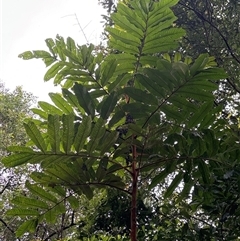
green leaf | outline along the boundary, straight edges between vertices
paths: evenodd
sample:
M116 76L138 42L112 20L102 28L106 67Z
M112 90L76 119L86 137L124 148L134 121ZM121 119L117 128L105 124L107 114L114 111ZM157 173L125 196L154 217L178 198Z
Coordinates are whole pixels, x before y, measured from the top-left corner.
M209 102L207 102L203 104L193 115L190 119L188 123L187 124L189 128L191 128L195 126L200 123L204 119L206 115L212 115L211 110L212 108L213 110L213 103Z
M54 104L66 114L69 114L73 112L73 110L70 104L64 99L63 99L61 95L57 93L49 93L49 95Z
M50 114L56 114L60 116L64 113L63 112L57 108L55 106L43 101L39 101L38 104L43 110Z
M38 224L38 219L30 219L32 220L28 220L23 223L17 228L16 233L16 237L20 237L24 234L28 232L32 232L31 233L35 232L36 229Z
M45 219L46 219L47 223L54 224L55 224L57 220L57 216L54 210L51 209L47 211L44 215Z
M69 196L67 199L67 200L70 204L72 209L76 209L79 208L80 202L79 204L79 199L73 196Z
M88 117L83 117L82 121L79 126L78 129L77 133L74 140L74 147L77 153L79 153L82 149L91 131L92 123L92 121L91 116L86 116Z
M178 90L178 94L184 96L182 97L192 98L196 100L205 101L212 101L214 98L213 94L210 92L205 91L201 89L194 88L189 86L190 87L185 86L185 87Z
M42 188L34 184L30 184L29 180L28 182L27 180L25 184L27 188L31 193L32 193L38 196L47 201L49 201L53 203L57 203L57 199L53 195L46 191Z
M103 157L100 161L96 172L96 177L98 182L101 182L104 178L106 175L107 167L108 163L108 159L107 157Z
M29 198L25 197L22 197L18 196L20 197L15 197L12 201L12 203L22 207L37 208L43 209L47 209L48 207L48 205L44 202L40 200L36 199Z
M73 143L74 133L74 115L72 114L68 114L70 115L63 115L63 136L62 134L63 147L66 154L67 154L71 151L71 147Z
M181 61L182 57L180 53L178 52L176 52L174 56L174 62L177 62Z
M57 54L54 47L55 47L55 44L52 38L49 38L45 40L46 44L48 47L51 53L55 56Z
M48 118L48 114L46 112L41 110L37 108L31 108L31 111L35 114L40 115L38 116L44 119L47 119Z
M71 106L72 104L72 106L77 108L81 113L82 114L84 114L84 110L83 109L79 104L77 97L72 92L67 89L63 88L62 91L64 97Z
M34 55L31 51L27 51L23 53L18 55L18 57L24 59L24 60L28 60L34 58Z
M34 150L33 152L32 148L24 146L9 146L11 147L7 147L7 150L11 152L28 153L34 153Z
M205 67L208 62L208 54L201 54L195 61L191 67L190 68L190 74L193 76L199 71L205 68Z
M66 49L64 49L62 50L64 54L68 57L70 61L77 64L78 65L82 66L83 64L80 58L78 58L78 56L74 53Z
M226 73L224 69L219 68L215 67L210 67L212 68L205 69L201 71L197 74L195 75L193 79L197 79L202 80L200 79L211 80L216 80L223 79L227 78L228 75Z
M136 101L141 102L147 104L154 105L158 105L158 101L155 96L149 93L145 93L147 92L133 87L126 87L123 89L123 93L124 93Z
M48 118L48 135L50 144L53 152L55 153L59 153L60 151L60 125L59 116L57 115L49 115Z
M167 177L168 173L166 170L167 169L163 170L159 173L161 174L156 175L152 180L150 186L149 184L149 188L150 190L159 184L163 180Z
M130 33L134 36L139 38L140 39L143 37L144 25L145 24L142 19L138 17L134 11L129 11L129 7L128 7L124 4L119 3L118 5L118 9L120 14L113 14L112 17L113 21L115 21L117 25L126 30L127 30L126 32ZM126 12L128 13L126 16ZM138 20L140 21L136 21L136 19Z
M37 58L45 58L43 59L47 58L51 58L52 57L50 53L46 51L42 50L35 50L34 52L33 50L34 57Z
M93 192L89 185L80 185L80 189L81 189L84 195L86 195L86 196L89 200L93 198Z
M71 155L57 154L55 155L52 153L48 155L40 155L39 158L37 158L36 162L32 162L35 163L41 163L41 167L44 168L50 167L54 165L62 162L66 162L70 160L71 160L72 156ZM35 159L32 160L35 161Z
M17 216L21 217L34 216L38 216L39 214L40 213L36 210L32 209L14 208L13 209L7 210L6 214L10 216Z
M105 121L101 118L99 118L96 123L95 123L90 136L90 140L87 146L87 150L89 154L93 154L91 153L97 148L95 147L99 146L99 141L103 135L104 135L106 131L105 126L104 127Z
M76 96L81 107L85 110L87 114L92 116L93 118L95 114L95 104L88 91L87 88L79 84L75 83L73 90Z
M101 107L101 109L99 110L101 118L105 120L107 120L110 114L111 114L115 107L117 103L118 99L117 93L116 92L112 92L105 100L103 100Z
M117 139L118 139L119 133L116 131L112 131L111 133L107 132L104 137L101 141L102 144L100 148L101 150L100 154L103 155L107 152L108 153L112 152L111 151L110 148L115 144Z
M42 137L41 133L38 129L34 122L30 121L27 123L25 123L23 124L25 128L26 132L31 139L38 148L44 153L46 153L47 149L47 147L43 137Z
M198 166L199 170L200 173L205 184L209 184L210 182L210 172L208 166L203 160L199 160Z
M140 74L136 75L137 81L149 91L150 93L158 98L165 98L165 92L163 88L152 80L153 79L151 75L150 77L150 74L154 76L154 78L156 78L154 72L150 71L148 71L149 79L147 76L141 75Z
M203 155L206 150L206 147L205 142L201 137L196 134L192 133L194 134L191 135L192 141L191 149L194 151L192 151L192 155L196 157Z
M121 87L126 85L129 80L132 79L132 75L129 73L126 73L118 75L116 79L111 83L110 84L108 87L108 91L111 92L114 90L115 90Z
M114 113L112 118L111 119L108 124L109 128L113 127L114 125L119 124L119 125L124 123L125 121L125 117L126 115L124 111L120 110L121 111L118 111ZM122 123L120 123L118 122L121 122L122 120Z
M115 70L117 66L117 61L116 59L112 59L108 61L105 61L103 65L101 67L101 82L102 86L105 86L109 81L113 75Z
M31 162L29 161L33 158L34 154L28 153L21 153L17 154L14 154L9 156L2 159L2 163L7 167L13 167L24 164L24 163Z
M216 139L214 131L209 129L207 129L203 131L204 135L204 140L206 144L206 151L209 157L211 157L215 155L218 151L219 147L219 140Z
M173 192L182 180L183 178L183 174L184 174L183 172L179 172L174 178L171 183L170 185L167 189L164 195L164 198L167 198L171 196Z
M67 40L67 49L72 52L75 53L76 49L75 41L70 37L68 37Z
M45 74L44 77L44 81L47 81L54 77L58 72L64 65L64 63L60 62L56 62L58 63L53 64L48 70Z
M132 118L135 119L145 118L151 113L155 110L156 107L154 106L148 106L144 104L138 103L131 103L123 105L122 109L126 112L131 113Z

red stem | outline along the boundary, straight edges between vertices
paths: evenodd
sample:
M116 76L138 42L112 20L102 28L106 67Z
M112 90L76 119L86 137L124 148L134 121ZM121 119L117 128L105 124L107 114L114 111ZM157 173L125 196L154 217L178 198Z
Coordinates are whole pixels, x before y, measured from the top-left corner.
M136 150L136 146L133 146L132 149L133 158L132 167L132 192L131 209L131 233L130 238L131 236L131 241L137 241L137 186L138 176L138 172L136 168L136 159L137 155Z

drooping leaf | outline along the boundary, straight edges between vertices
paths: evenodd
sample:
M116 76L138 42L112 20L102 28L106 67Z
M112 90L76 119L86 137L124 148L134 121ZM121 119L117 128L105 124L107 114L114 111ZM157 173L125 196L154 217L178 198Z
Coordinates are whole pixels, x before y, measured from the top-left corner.
M46 112L41 110L37 108L32 108L31 111L35 114L36 114L40 117L44 119L47 119L48 115Z
M36 199L34 199L26 197L22 197L18 196L20 197L16 197L12 200L13 204L15 204L22 207L37 208L43 209L47 209L48 207L47 203L44 202L40 200Z
M64 97L68 102L69 104L78 109L78 111L82 113L83 114L84 114L84 110L80 105L76 96L76 94L75 96L72 92L65 88L63 88L62 91Z
M16 237L20 237L24 234L28 232L29 232L33 233L36 229L38 224L38 219L32 219L28 220L23 223L17 228L16 233Z
M93 118L95 114L95 104L88 91L85 87L81 85L76 83L73 88L73 90L78 100L80 106L85 110L87 114L92 116Z
M86 116L88 117L83 117L82 121L79 126L78 129L77 133L74 140L74 147L78 154L81 151L86 141L86 140L90 133L91 132L92 122L91 116Z
M96 148L99 144L99 141L102 136L103 136L106 131L104 124L105 124L105 120L104 120L101 118L100 117L96 123L95 123L91 133L90 136L90 140L87 146L87 150L89 154L93 154L92 153Z
M123 92L131 98L132 98L136 101L141 102L147 104L154 105L158 105L158 101L155 97L155 96L149 93L145 93L147 92L133 87L125 87L123 90Z
M32 148L24 146L9 146L11 147L7 147L7 150L11 152L22 153L34 153L34 150L33 152Z
M210 182L210 174L208 166L203 160L199 160L199 164L198 165L199 171L205 184L209 184Z
M29 191L34 194L38 196L47 201L54 202L52 203L57 203L57 198L48 192L43 189L44 188L39 187L35 184L30 184L27 180L25 184Z
M71 147L73 143L74 135L74 123L73 125L74 119L74 115L72 114L68 114L70 115L63 115L63 132L62 136L63 146L65 153L67 154L71 151Z
M53 152L55 153L59 153L60 149L60 125L59 116L57 115L49 115L48 118L48 135L50 144Z
M173 192L182 180L183 176L183 172L179 172L174 178L171 183L170 185L167 189L164 195L164 198L167 198L171 196Z
M108 81L110 81L111 77L112 77L117 66L117 62L116 59L111 59L111 61L110 59L108 63L107 60L101 67L101 82L102 86L105 86Z
M65 99L63 99L61 95L57 93L49 93L49 95L54 104L66 114L69 114L73 112L73 110L71 106Z
M22 124L24 125L26 132L31 139L37 147L38 148L44 153L47 151L47 147L44 139L41 133L37 127L34 122L30 121L27 123Z
M100 181L101 183L101 181L105 176L107 172L108 158L104 157L100 160L96 173L96 177L99 183Z
M152 180L151 185L150 183L149 189L151 189L158 185L161 181L167 177L168 173L167 174L166 170L164 170L159 173L161 174L156 175Z
M51 209L47 211L44 215L45 218L48 223L52 224L56 223L57 219L57 216L54 210Z
M195 61L191 67L190 70L191 75L195 75L197 72L198 71L202 70L206 65L208 61L208 54L201 54Z
M79 204L79 199L74 196L69 196L67 199L73 209L75 209L79 208L80 202Z
M60 116L64 113L63 112L57 108L55 106L48 103L44 101L39 101L38 104L42 109L48 113L54 115L52 114L56 114Z
M28 209L18 208L15 208L7 210L6 214L10 216L17 216L21 217L32 216L38 216L39 214L39 212L37 210L33 209Z
M47 81L54 77L58 72L64 65L62 62L58 62L54 64L48 69L48 70L44 76L44 80Z
M104 138L101 139L101 142L102 144L100 148L101 150L100 154L102 155L106 153L106 152L110 152L110 148L113 147L119 135L120 134L116 131L112 131L111 133L107 132L106 133L104 137Z
M115 107L117 103L118 99L117 97L118 97L116 92L112 92L103 102L102 106L101 104L101 109L99 110L101 118L105 120L107 120L107 119L112 112Z
M188 123L188 126L191 128L195 126L200 123L201 123L201 122L204 118L205 116L210 114L211 116L211 110L213 107L213 103L205 102L207 103L205 103L196 111L195 112Z
M11 155L7 157L3 158L2 163L7 167L14 167L20 165L21 165L30 161L34 155L34 154L26 152L27 153L20 153Z

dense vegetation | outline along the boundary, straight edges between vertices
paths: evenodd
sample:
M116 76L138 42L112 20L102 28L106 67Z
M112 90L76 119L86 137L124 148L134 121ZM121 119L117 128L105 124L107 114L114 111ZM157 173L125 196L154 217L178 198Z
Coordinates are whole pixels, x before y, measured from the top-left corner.
M234 35L227 32L237 27L239 5L233 1L222 4L218 1L186 1L164 0L159 1L147 0L120 1L114 5L113 1L101 1L111 14L110 18L106 17L106 30L107 46L77 45L71 37L64 39L60 36L45 41L50 51L27 51L19 56L24 59L41 58L48 68L43 80L62 86L62 93L50 93L52 104L40 101L39 107L32 110L38 116L24 123L25 130L29 138L27 145L18 145L7 148L12 154L1 161L7 167L33 165L37 166L25 183L28 196L20 193L10 202L15 206L7 211L8 215L20 218L23 222L16 231L16 236L28 239L29 232L34 232L36 239L45 240L65 238L71 240L223 240L237 240L239 236L239 199L240 181L239 177L238 94L239 64L238 60L239 50L235 37L240 35L236 28Z

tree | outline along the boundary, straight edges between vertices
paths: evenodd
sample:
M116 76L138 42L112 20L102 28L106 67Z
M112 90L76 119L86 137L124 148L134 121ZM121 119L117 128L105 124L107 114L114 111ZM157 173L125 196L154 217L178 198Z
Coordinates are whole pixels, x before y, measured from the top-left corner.
M28 219L17 230L17 236L38 229L43 221L54 223L61 214L65 213L66 206L71 206L72 210L79 208L79 196L86 195L90 200L95 194L93 188L114 188L130 196L131 201L130 212L131 241L137 240L137 196L142 184L155 194L159 185L166 185L159 192L165 203L159 205L163 211L164 206L179 205L197 212L198 204L212 192L203 193L197 206L193 203L198 196L199 187L210 187L215 181L214 177L224 163L226 156L237 155L237 141L230 131L222 125L226 123L219 114L223 107L214 105L214 92L218 89L218 80L226 78L226 73L215 65L214 58L202 53L195 61L176 52L177 42L184 34L183 30L173 26L176 18L170 8L178 1L132 1L119 2L116 12L111 17L115 25L105 28L109 34L108 53L104 53L90 45L77 46L72 38L65 40L58 35L55 41L51 39L45 40L50 51L28 51L20 55L23 59L41 58L49 68L44 77L45 80L54 79L54 84L62 84L62 94L50 93L53 104L39 102L40 109L33 109L43 120L32 120L24 124L27 133L32 142L27 146L9 147L13 154L2 161L9 168L27 163L37 163L41 168L31 174L32 180L25 183L26 187L36 198L18 197L14 199L15 207L7 213L14 216L24 216ZM153 240L191 237L196 230L180 219L175 220L175 232L169 233L168 227L174 228L166 222L173 219L175 213L173 209L171 219L167 217L157 233L152 233ZM183 209L181 215L187 217ZM141 225L139 231L145 228ZM231 135L228 139L226 133Z
M179 51L195 58L200 54L208 52L210 55L215 57L217 64L225 69L229 77L219 80L218 90L214 92L215 98L215 105L219 105L223 106L221 113L223 119L226 119L226 125L231 129L230 133L225 130L232 144L238 140L239 120L239 85L239 50L237 42L239 38L239 4L235 1L225 1L225 2L213 0L203 1L196 1L180 0L173 8L174 13L178 18L175 25L182 27L186 30L186 34L181 41ZM225 157L224 165L219 168L219 172L214 173L215 184L210 187L200 187L201 193L207 193L209 201L208 205L200 204L202 216L201 220L209 220L203 225L201 221L200 227L211 230L208 234L207 240L210 240L210 232L213 237L217 237L221 240L225 239L229 240L231 236L239 236L238 229L239 208L238 181L239 171L238 156L233 154ZM196 214L193 226L199 225L197 220L200 216L198 211ZM218 231L216 234L216 225L211 225L218 219ZM112 4L109 13L115 11L114 4ZM228 210L234 207L234 212L230 216ZM112 1L99 1L106 5ZM221 219L226 215L228 216L227 220ZM199 192L199 185L196 191ZM196 240L197 236L192 239ZM111 22L106 23L111 25ZM193 215L191 210L191 216ZM189 220L189 214L187 219Z
M22 145L26 144L27 140L27 136L25 131L23 127L23 123L24 119L29 118L33 116L32 112L30 111L30 107L34 104L35 98L32 94L25 91L20 87L16 87L15 91L11 91L5 88L5 84L1 82L0 85L0 161L3 157L8 155L7 148L10 145ZM0 178L1 182L0 187L0 205L1 209L0 216L1 216L0 221L0 240L12 240L13 238L16 220L14 224L9 218L5 216L5 212L10 206L7 200L11 198L14 194L12 193L18 193L23 185L24 178L27 174L26 172L26 168L19 167L14 169L6 169L1 163L0 167L1 171Z

